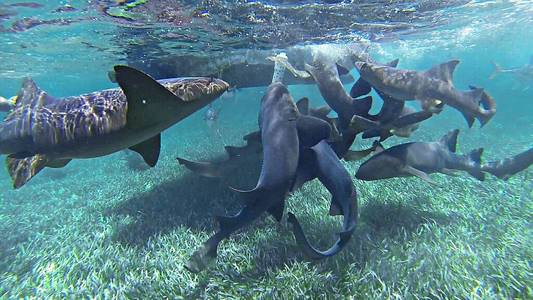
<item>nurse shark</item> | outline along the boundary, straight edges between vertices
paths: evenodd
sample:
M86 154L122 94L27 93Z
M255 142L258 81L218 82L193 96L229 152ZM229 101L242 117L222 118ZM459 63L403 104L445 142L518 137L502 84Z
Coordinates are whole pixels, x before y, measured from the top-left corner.
M50 96L42 90L29 78L25 79L17 97L15 106L0 125L0 154L7 154L7 167L15 188L21 187L42 169L46 167L58 168L64 166L73 159L99 157L128 148L139 153L148 165L155 166L159 156L160 146L160 132L185 118L214 100L228 89L228 84L221 80L210 78L176 78L157 81L138 70L125 66L115 66L116 79L120 87L82 95L57 99Z
M416 176L428 182L433 183L428 174L439 172L445 174L452 174L457 170L466 171L477 179L483 181L485 176L481 168L481 156L483 152L482 148L476 149L465 155L459 155L455 153L456 149L457 137L460 131L456 129L448 133L439 140L435 142L414 142L397 145L382 151L374 155L361 165L356 174L356 178L369 181L398 177L403 177Z
M466 92L458 91L454 86L452 80L454 70L459 63L459 60L452 60L435 66L427 71L423 72L412 70L403 70L368 62L356 62L356 68L362 77L375 88L392 97L395 99L404 101L411 100L418 100L422 102L422 106L427 110L432 111L437 103L443 102L448 105L453 107L461 112L471 128L476 117L483 127L496 113L496 109L483 102L486 94L482 88L476 88ZM479 106L483 103L483 107Z

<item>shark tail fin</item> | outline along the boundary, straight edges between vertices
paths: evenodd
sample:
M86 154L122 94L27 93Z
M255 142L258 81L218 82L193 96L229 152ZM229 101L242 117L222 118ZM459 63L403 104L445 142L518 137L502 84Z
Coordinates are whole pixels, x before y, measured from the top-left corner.
M479 106L483 99L483 97L485 93L483 88L475 88L463 93L463 96L467 98L467 101L471 101L472 102L477 106ZM470 127L472 127L473 123L474 123L475 117L474 115L463 112L463 115L469 126ZM481 124L485 124L482 122L489 122L483 117L478 117L478 120L479 118ZM488 120L489 119L493 116L488 116Z
M440 139L439 142L447 147L448 150L455 153L456 151L457 140L459 132L460 132L459 129L456 129L449 132Z
M494 99L487 92L483 91L481 99L481 105L483 106L482 113L477 116L478 119L482 127L487 124L494 115L495 115L496 111L496 103ZM479 88L471 85L469 87L471 90L475 90Z
M494 69L491 74L490 74L488 78L489 80L493 80L500 72L501 74L502 69L500 65L493 61L491 62L494 68Z
M485 177L485 173L482 172L481 164L482 156L484 150L483 148L479 148L473 150L467 154L467 158L468 158L471 164L471 167L467 172L471 175L477 179L481 181L484 181Z
M365 80L363 78L359 78L354 84L351 89L350 92L350 96L353 98L357 98L361 96L369 94L371 91L371 85Z

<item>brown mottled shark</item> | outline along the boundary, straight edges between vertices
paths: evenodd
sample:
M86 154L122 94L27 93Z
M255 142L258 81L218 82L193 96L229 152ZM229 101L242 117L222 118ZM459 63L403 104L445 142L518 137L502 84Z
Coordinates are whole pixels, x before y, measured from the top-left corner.
M445 174L452 174L456 170L462 170L467 172L478 180L483 181L485 176L481 168L481 156L483 152L482 148L476 149L465 155L461 155L455 154L456 149L457 137L460 130L456 129L448 133L438 141L434 142L414 142L397 145L382 151L374 155L361 165L356 174L356 178L367 181L384 179L396 177L403 177L416 176L428 182L433 183L427 174L438 172Z
M245 205L240 212L230 217L222 216L216 217L220 226L218 231L206 241L202 247L195 252L185 267L192 272L198 272L205 268L217 255L217 249L220 242L236 231L250 224L265 212L269 212L279 222L283 216L285 199L291 189L297 172L300 150L314 146L320 141L328 138L331 129L328 123L320 119L300 114L286 87L280 83L272 83L261 101L259 120L263 150L263 162L259 178L256 187L249 191L239 191L246 199Z
M430 110L435 107L435 103L443 102L448 105L453 107L462 113L471 128L476 117L483 126L492 118L496 111L495 107L481 107L480 105L484 100L484 90L481 88L476 88L466 92L459 91L453 86L452 77L459 60L451 60L451 61L437 65L427 71L423 72L412 70L403 70L387 66L366 62L355 62L356 68L362 77L375 88L396 99L405 101L410 100L420 100L423 106L426 110Z
M50 96L42 90L30 79L25 79L17 97L16 105L0 125L0 153L8 155L7 166L15 188L19 188L45 167L59 168L64 166L73 159L99 157L128 148L139 153L148 165L155 166L159 156L161 132L208 104L227 90L229 86L226 82L217 79L201 77L193 78L175 78L156 81L140 71L126 66L115 66L116 79L120 87L82 95L57 99Z

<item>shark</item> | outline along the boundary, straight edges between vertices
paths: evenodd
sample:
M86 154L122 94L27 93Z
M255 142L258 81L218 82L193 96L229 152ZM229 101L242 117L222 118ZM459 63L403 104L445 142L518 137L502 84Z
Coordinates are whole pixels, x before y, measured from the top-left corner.
M533 81L533 56L531 56L529 63L521 67L505 69L498 64L494 62L492 62L494 69L493 73L489 77L490 80L494 79L498 74L510 74L514 76L518 80L522 82L531 84Z
M480 106L484 100L483 96L485 92L483 88L477 88L464 92L457 90L454 86L452 81L455 68L459 64L459 60L452 60L450 61L436 65L424 72L413 70L404 70L368 62L355 62L356 68L362 77L375 88L397 100L407 101L410 100L418 100L422 102L422 106L425 110L434 111L435 107L442 102L456 109L461 112L470 128L473 124L476 117L483 127L496 113L495 107L486 108L487 105Z
M533 163L533 147L514 156L500 160L492 161L482 164L481 170L489 173L495 176L500 179L507 180L514 175L530 167Z
M312 147L322 140L328 138L331 128L327 122L310 116L301 115L287 89L284 85L278 82L274 82L268 88L261 101L259 118L258 122L261 134L261 139L263 150L263 162L259 178L255 188L248 191L233 189L245 197L245 205L235 216L216 216L219 226L219 230L205 242L201 248L194 252L185 267L192 272L198 272L206 268L208 264L216 258L218 246L222 241L236 231L250 224L264 213L269 212L277 221L281 221L284 212L285 200L292 186L296 175L301 149Z
M160 145L160 133L211 102L227 90L229 86L226 82L218 79L202 77L155 80L143 72L127 66L114 66L115 76L120 87L77 96L54 98L39 88L33 80L26 77L17 96L15 106L0 125L0 154L7 154L6 164L15 188L20 188L45 167L58 168L64 167L73 159L93 158L110 154L128 148L140 154L149 166L155 166L159 157Z
M444 174L453 175L455 171L460 170L465 171L477 179L481 181L485 180L485 175L482 171L481 164L481 156L483 152L483 148L476 149L465 155L460 155L456 154L456 147L459 130L457 129L449 132L438 141L432 142L414 142L397 145L382 151L371 157L360 166L355 177L361 180L371 181L397 177L403 177L416 176L430 183L434 183L431 179L428 174L439 172Z

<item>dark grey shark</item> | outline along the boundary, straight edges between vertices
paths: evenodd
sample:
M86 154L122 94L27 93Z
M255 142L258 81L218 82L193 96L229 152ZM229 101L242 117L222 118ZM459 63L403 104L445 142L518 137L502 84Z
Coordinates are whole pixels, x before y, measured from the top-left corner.
M288 220L293 226L293 230L296 240L308 257L315 259L322 259L334 255L343 249L350 239L357 225L357 198L356 191L350 176L340 161L337 155L326 141L322 140L316 145L306 150L306 153L301 153L304 158L299 160L298 173L306 172L308 174L298 174L301 176L306 176L308 181L317 177L323 185L328 189L332 196L330 210L330 215L338 215L342 214L344 217L342 230L336 243L331 247L325 251L321 251L310 245L299 222L293 213L288 212Z
M160 147L160 132L178 122L214 100L229 88L228 84L221 80L209 78L176 78L156 81L144 73L126 66L115 66L116 78L121 88L111 89L84 95L55 99L37 87L31 79L26 79L17 97L16 105L12 111L0 125L0 153L9 155L7 159L8 170L13 180L15 188L19 188L45 167L63 167L72 159L98 157L129 148L141 154L148 165L154 166L158 159Z
M375 88L396 99L405 101L410 100L420 100L423 107L427 110L431 110L439 101L453 107L461 112L471 127L476 117L483 127L495 114L495 109L482 107L479 105L483 100L484 89L479 88L466 92L459 91L454 88L452 80L453 72L460 60L453 60L436 66L425 72L421 72L412 70L402 70L395 68L380 65L367 62L356 62L356 68L362 77Z
M481 166L481 170L489 173L499 178L504 180L508 180L512 176L530 167L533 163L533 147L532 149L527 150L512 157L490 162L485 163Z
M481 170L481 156L484 149L480 148L472 151L466 155L455 155L457 139L459 130L452 130L436 142L414 142L397 145L387 149L373 156L361 165L356 174L356 178L363 180L377 180L398 177L416 176L431 183L432 181L427 174L438 172L445 174L451 174L456 170L461 170L466 171L479 180L484 180L484 174Z
M282 219L285 199L292 186L297 170L301 148L308 148L316 145L319 141L327 138L330 133L331 129L328 123L317 118L300 115L286 87L280 83L272 83L261 101L259 124L261 132L261 139L263 147L263 163L259 179L255 188L249 191L238 191L246 197L246 203L239 213L230 217L216 217L221 228L204 243L203 247L196 251L187 264L186 268L193 272L197 272L205 268L208 262L216 257L219 243L237 230L250 224L261 215L267 211L278 221Z

